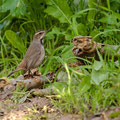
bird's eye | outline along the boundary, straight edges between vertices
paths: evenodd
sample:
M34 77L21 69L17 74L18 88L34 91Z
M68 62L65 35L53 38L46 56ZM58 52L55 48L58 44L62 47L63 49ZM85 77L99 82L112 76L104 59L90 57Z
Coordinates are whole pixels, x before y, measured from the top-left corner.
M38 33L41 35L43 33Z

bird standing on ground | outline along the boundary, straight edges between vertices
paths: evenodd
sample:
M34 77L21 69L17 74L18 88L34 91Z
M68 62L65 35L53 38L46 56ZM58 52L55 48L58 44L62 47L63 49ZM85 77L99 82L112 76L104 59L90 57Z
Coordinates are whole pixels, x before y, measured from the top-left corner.
M25 74L28 70L29 75L30 74L30 70L35 68L39 66L42 62L44 58L45 54L44 46L43 43L43 39L46 33L46 31L44 30L42 31L37 31L34 36L33 39L32 43L30 44L29 48L28 48L23 60L22 61L15 70L10 73L7 77L8 77L14 73L20 70L23 70Z

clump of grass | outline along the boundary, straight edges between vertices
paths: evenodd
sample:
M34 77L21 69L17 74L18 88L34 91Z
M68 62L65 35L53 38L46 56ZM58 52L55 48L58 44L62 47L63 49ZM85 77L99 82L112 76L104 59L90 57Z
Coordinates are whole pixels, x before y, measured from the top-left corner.
M118 96L119 92L119 86L118 88L115 84L116 82L119 83L119 68L115 68L116 64L112 63L111 62L112 66L107 63L108 62L103 61L96 61L92 64L87 66L82 67L82 66L77 68L77 69L73 68L69 68L67 65L67 63L62 62L66 69L66 70L65 74L68 75L68 78L66 79L67 83L65 84L64 82L61 86L61 83L57 83L53 84L54 89L59 97L58 98L57 97L58 101L53 100L53 102L52 103L60 109L61 109L61 111L73 113L85 113L83 114L90 113L98 112L102 109L105 109L111 106L119 106L120 104L119 98L120 96ZM96 71L94 69L93 66L97 67L98 64L99 65L102 64L101 66L103 66ZM94 72L98 75L96 76L94 76L94 79L92 75ZM79 71L78 73L78 68L81 72L81 74ZM102 72L103 70L104 72L104 73ZM114 65L114 70L113 68ZM77 72L72 72L75 71ZM86 69L87 67L87 71ZM106 74L107 72L107 76Z

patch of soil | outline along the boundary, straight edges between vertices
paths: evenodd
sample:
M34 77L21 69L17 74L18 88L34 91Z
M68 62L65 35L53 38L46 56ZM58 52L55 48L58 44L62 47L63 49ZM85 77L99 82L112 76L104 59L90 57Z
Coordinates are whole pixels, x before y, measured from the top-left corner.
M98 114L96 114L88 118L88 120L120 120L120 107L116 108L113 108L112 110L112 108L104 112L102 112Z
M44 111L42 110L44 106L51 106L51 103L49 99L45 98L37 97L39 98L35 97L37 98L33 98L27 101L28 102L20 103L16 103L16 104L8 100L4 102L5 101L0 101L0 104L1 112L4 114L0 116L0 119L5 120L17 120L15 119L19 120L19 119L21 120L21 118L23 119L25 115L29 114L31 110L31 114L32 113L39 111L43 111L44 114Z
M50 99L48 99L44 97L45 98L41 97L37 97L39 98L33 98L26 101L28 102L20 103L16 103L16 104L9 100L4 101L0 101L0 109L1 107L0 114L1 112L0 116L0 120L25 120L23 119L28 120L26 119L35 120L47 119L50 120L78 120L82 117L80 115L70 114L65 114L61 113L56 109L53 107L50 101Z
M37 97L35 98L27 99L27 101L23 103L14 103L10 100L2 101L0 101L0 120L42 120L48 119L46 120L84 120L83 115L74 114L70 114L62 113L51 104L50 99L43 97ZM119 113L116 117L115 114L113 117L113 114L111 119L110 115L113 113L115 113L120 112L120 108L116 108L108 110L105 112L103 112L99 114L94 115L90 115L90 117L85 119L88 120L120 120L120 115Z

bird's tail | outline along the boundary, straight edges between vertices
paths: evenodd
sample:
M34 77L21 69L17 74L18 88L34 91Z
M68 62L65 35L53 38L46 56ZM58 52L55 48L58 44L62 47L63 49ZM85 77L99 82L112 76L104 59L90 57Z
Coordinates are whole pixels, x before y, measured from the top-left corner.
M16 68L18 69L16 69L6 76L8 77L15 73L16 72L20 70L22 70L22 68L20 69Z
M11 76L14 72L17 72L15 70L13 71L9 74L8 73L7 77Z

